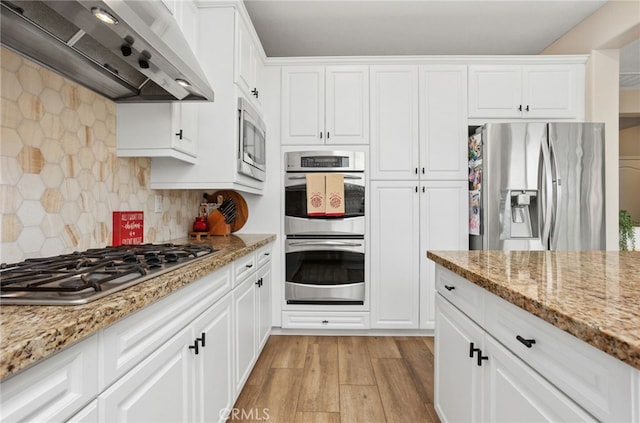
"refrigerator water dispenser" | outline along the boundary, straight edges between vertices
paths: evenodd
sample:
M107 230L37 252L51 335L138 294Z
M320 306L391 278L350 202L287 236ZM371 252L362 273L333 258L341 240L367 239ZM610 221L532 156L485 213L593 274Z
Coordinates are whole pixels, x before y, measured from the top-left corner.
M538 192L534 190L511 190L506 192L508 201L504 201L506 208L504 216L509 218L503 219L502 224L503 224L502 239L531 239L539 237L538 200Z

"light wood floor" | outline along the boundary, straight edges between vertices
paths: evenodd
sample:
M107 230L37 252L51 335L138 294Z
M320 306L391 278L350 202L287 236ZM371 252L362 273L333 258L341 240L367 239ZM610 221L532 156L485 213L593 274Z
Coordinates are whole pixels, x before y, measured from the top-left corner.
M238 415L228 421L255 421L261 419L270 423L312 423L439 422L434 407L434 377L433 338L429 337L281 336L272 335L268 341L235 405ZM241 410L245 410L245 420L241 419Z

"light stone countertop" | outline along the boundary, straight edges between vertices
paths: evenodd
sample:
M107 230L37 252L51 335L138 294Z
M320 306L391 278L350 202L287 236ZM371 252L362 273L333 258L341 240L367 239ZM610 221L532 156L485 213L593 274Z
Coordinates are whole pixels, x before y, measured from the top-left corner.
M528 251L507 252L498 251L429 251L426 257L492 293L634 367L640 370L640 252L631 251L623 252L590 251L570 252Z
M57 306L1 305L0 310L0 380L5 378L77 342L145 307L235 260L275 240L276 236L272 234L236 234L224 237L219 236L203 239L200 243L210 244L218 251L214 254L195 260L184 266L84 305ZM171 241L176 244L197 243L194 238Z

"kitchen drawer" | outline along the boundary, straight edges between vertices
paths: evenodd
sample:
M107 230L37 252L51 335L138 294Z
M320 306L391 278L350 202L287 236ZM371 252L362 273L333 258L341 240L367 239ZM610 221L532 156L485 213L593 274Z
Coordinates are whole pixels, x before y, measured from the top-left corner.
M436 266L436 291L454 305L475 322L481 326L483 325L483 301L485 290L469 281L440 266Z
M288 328L311 329L370 329L370 317L368 312L295 312L284 311L283 314L282 328Z
M17 374L2 382L0 386L2 394L0 404L0 422L20 422L65 421L93 399L98 393L98 371L96 367L98 357L97 336L93 336L67 348L21 373Z
M634 418L632 409L633 391L637 392L633 386L633 368L594 347L491 293L485 295L485 327L487 332L600 421L630 421ZM529 348L515 337L536 341Z
M256 250L256 255L257 267L260 267L267 263L271 260L272 251L273 247L273 243L270 243Z
M100 335L99 344L102 355L99 370L100 389L103 390L126 373L156 350L210 306L227 293L231 291L231 273L232 265L230 264L208 275L153 304L136 312L124 319L104 329Z
M257 268L256 257L255 251L248 254L237 259L233 262L233 266L234 282L233 287L237 286L241 282L248 276L255 272Z

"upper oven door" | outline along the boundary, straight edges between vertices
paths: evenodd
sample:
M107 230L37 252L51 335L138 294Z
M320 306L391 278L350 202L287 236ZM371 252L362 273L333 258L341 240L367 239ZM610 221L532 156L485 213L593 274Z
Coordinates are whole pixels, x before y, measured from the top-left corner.
M365 231L365 177L363 172L350 172L344 173L345 214L339 217L331 216L320 216L308 217L307 212L307 201L306 178L305 173L292 173L285 174L285 233L289 236L339 235L364 235Z

